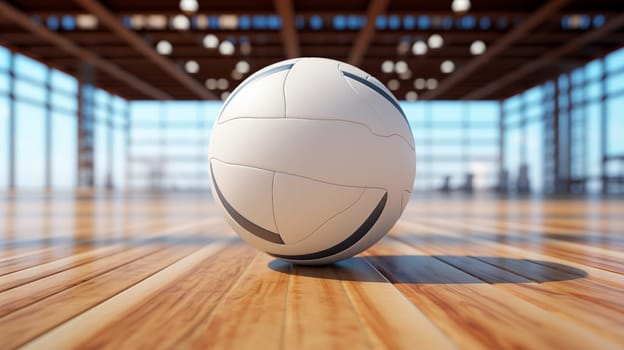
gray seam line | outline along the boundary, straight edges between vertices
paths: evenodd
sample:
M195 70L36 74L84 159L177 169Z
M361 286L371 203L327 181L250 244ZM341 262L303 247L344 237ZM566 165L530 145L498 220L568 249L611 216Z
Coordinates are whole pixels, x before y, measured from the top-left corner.
M397 133L393 133L386 135L381 134L377 133L370 128L367 124L354 121L339 119L329 119L325 118L321 119L308 117L295 117L289 116L285 118L283 117L237 117L233 118L217 123L217 125L222 125L234 120L245 119L269 120L284 119L304 120L317 121L329 121L350 123L358 125L363 126L368 129L370 133L376 136L381 137L387 138L394 137L399 137L402 141L406 143L410 149L415 150L415 148L401 135Z
M342 185L344 184L333 183L326 181L313 178L291 173L280 171L273 170L261 167L247 165L224 161L216 157L212 157L208 160L215 160L222 163L230 165L238 166L257 169L262 170L284 174L298 177L314 181L325 183L331 185L337 186L354 188L361 189L378 189L383 191L388 192L388 190L384 188L380 187L358 186Z

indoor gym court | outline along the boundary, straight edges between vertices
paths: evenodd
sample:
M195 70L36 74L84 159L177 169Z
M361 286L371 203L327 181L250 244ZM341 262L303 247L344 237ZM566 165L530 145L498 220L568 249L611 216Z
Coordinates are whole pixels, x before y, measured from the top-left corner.
M0 349L129 348L317 349L321 348L456 349L624 349L624 63L624 4L614 0L563 0L504 2L488 0L418 1L391 0L315 1L123 1L87 0L65 1L0 1ZM327 57L353 64L379 79L397 97L410 125L416 151L416 179L406 210L385 238L358 256L327 266L300 266L281 261L240 240L212 197L207 144L224 99L252 73L286 58Z

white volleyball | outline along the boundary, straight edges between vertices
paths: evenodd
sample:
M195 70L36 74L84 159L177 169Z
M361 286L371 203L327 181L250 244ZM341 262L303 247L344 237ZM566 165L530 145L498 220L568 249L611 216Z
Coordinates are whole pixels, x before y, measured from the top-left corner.
M226 219L240 237L253 246L280 259L301 264L325 264L350 257L366 249L383 237L397 221L405 207L413 187L415 172L415 156L414 141L408 121L392 93L374 77L349 64L324 58L297 58L270 65L250 76L226 100L213 127L209 148L213 196L224 212Z

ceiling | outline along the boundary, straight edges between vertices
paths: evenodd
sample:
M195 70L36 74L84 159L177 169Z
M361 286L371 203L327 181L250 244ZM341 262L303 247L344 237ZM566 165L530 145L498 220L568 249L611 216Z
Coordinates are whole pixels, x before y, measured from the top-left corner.
M320 56L351 62L388 84L399 99L409 98L454 100L465 99L504 99L621 47L624 42L624 3L620 0L578 0L522 1L472 0L469 11L458 13L451 10L452 1L430 0L296 0L198 0L198 11L183 13L191 27L177 30L174 25L185 26L178 0L77 0L73 1L18 0L0 2L0 44L79 77L89 66L94 68L94 83L101 88L130 100L151 99L195 100L220 98L235 87L246 76L267 65L289 57ZM218 48L206 48L202 43L206 34L214 34L221 42L230 41L235 47L233 55L223 55ZM160 55L155 48L159 41L167 41L173 46L170 55ZM481 55L472 55L470 48L477 39L488 47ZM425 44L426 53L417 56L413 51L413 44L421 39ZM436 33L444 39L441 47L433 48L427 40ZM235 71L239 61L248 62L251 71L244 74ZM199 69L196 73L187 73L188 61L197 61ZM403 73L381 71L385 61L387 66L401 67ZM446 68L453 68L451 72L442 73L441 66L447 59Z

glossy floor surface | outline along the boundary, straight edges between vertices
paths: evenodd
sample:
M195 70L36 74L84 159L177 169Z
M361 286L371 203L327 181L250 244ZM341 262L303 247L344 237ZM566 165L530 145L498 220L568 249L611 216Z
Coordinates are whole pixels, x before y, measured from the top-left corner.
M624 200L550 200L477 198L413 198L403 216L389 236L362 255L329 267L301 267L283 263L251 248L234 236L208 195L177 195L173 196L1 194L0 205L0 348L129 348L326 349L330 348L455 349L591 349L624 348Z

